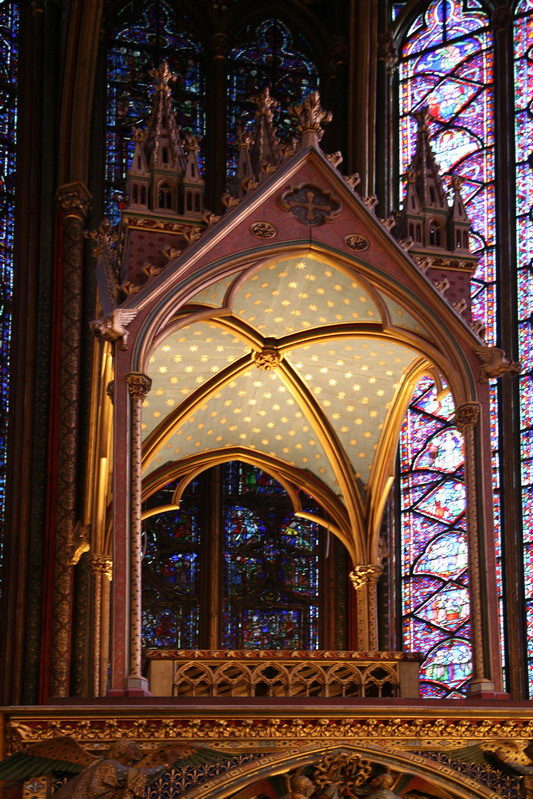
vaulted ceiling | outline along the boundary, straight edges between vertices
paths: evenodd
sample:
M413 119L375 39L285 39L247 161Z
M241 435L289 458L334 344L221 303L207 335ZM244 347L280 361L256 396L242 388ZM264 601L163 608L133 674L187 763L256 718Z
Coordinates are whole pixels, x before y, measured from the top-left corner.
M302 486L312 474L345 504L355 501L362 509L370 487L378 477L377 461L393 463L399 415L405 408L404 378L422 358L411 343L413 338L426 336L420 324L393 298L384 294L348 267L327 261L310 251L305 255L262 261L197 293L181 311L151 356L148 370L153 382L143 408L144 466L146 475L168 463L237 447L300 470ZM394 422L396 435L389 435Z

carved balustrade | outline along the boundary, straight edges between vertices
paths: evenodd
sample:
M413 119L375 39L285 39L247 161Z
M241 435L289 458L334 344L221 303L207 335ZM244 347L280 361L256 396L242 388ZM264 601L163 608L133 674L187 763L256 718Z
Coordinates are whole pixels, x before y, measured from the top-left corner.
M154 696L213 696L312 697L419 697L418 677L420 657L417 653L389 652L346 652L277 650L273 651L253 650L229 651L194 650L151 650L146 651L150 689Z

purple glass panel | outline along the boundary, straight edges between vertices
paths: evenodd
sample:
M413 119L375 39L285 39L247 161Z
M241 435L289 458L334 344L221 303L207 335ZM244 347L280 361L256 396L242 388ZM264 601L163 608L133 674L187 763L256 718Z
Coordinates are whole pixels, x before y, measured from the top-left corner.
M19 9L18 3L8 2L0 5L0 61L1 65L0 100L0 308L0 339L1 343L0 360L0 530L2 530L5 510L6 468L9 403L11 328L12 322L13 264L16 136L17 130L17 92ZM3 541L0 533L0 577L3 563Z
M533 129L533 118L531 107L533 96L533 4L527 0L522 0L516 7L514 42L515 48L515 138L516 168L516 226L517 260L518 329L519 353L523 369L519 381L522 466L521 470L522 490L525 588L526 594L528 654L530 665L530 696L533 696L533 560L532 556L533 528L533 476L531 443L533 427L533 341L532 328L533 292L532 268L533 246L531 211L533 204L533 178L529 161L531 149L531 133Z

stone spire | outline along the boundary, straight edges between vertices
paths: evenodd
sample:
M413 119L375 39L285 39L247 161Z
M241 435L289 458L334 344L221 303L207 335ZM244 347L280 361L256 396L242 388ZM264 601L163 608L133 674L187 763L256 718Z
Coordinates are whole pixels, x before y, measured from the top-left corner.
M414 113L414 116L418 123L417 139L414 157L411 166L416 175L415 186L422 207L448 211L448 206L444 187L430 142L429 135L429 123L432 118L428 111L427 106Z
M278 141L273 123L273 110L280 104L270 96L270 90L267 86L259 95L251 98L252 102L256 103L257 107L255 115L255 127L253 143L251 148L250 157L252 169L255 175L256 179L260 179L262 173L270 171L269 168L274 168L279 164Z
M291 106L288 111L298 119L298 131L301 137L301 145L302 149L311 146L318 148L321 139L323 135L323 130L322 125L328 123L332 120L332 116L331 112L325 111L320 104L320 96L319 92L315 90L308 95L300 105Z
M170 84L177 78L169 69L167 62L163 62L158 68L149 73L154 79L153 105L146 130L137 129L134 134L135 149L132 163L127 176L127 190L129 201L129 208L133 210L160 212L166 215L184 215L186 219L203 219L204 182L200 172L198 160L199 148L198 138L190 134L181 132L172 109Z
M170 83L176 81L176 76L170 70L165 60L158 68L149 72L154 79L155 90L154 103L147 128L145 148L148 162L151 167L176 169L183 173L185 169L185 159L179 135L179 128L176 123L171 104Z
M447 202L446 193L429 139L429 122L431 118L426 107L414 114L418 124L418 128L415 152L410 166L407 172L407 185L404 205L398 227L398 238L412 238L414 248L420 247L439 250L448 249L448 223L450 210Z
M469 322L471 308L470 279L477 265L477 258L469 252L469 237L470 223L460 193L462 181L459 177L452 177L453 203L449 206L445 189L431 145L429 123L431 119L426 107L414 114L418 124L415 153L406 175L406 190L403 207L395 233L399 241L409 250L409 254L455 309Z

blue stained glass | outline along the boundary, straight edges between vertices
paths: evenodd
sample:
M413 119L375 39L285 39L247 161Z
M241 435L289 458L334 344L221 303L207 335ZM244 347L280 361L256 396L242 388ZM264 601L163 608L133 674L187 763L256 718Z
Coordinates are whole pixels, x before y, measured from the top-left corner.
M449 480L430 492L415 506L417 511L424 513L430 517L447 521L451 523L455 523L461 514L464 513L465 503L465 489L464 484L455 481Z
M483 256L486 248L494 245L495 231L495 202L493 189L494 173L493 155L492 40L486 15L470 6L466 10L459 0L438 0L430 4L424 16L411 26L403 48L400 69L400 99L401 155L402 173L406 170L412 159L416 140L416 125L411 113L427 104L432 117L431 134L432 145L446 182L451 173L477 179L475 183L464 182L463 199L474 229L482 238L483 251L477 276L486 292L495 278L489 274L490 265ZM492 303L485 303L479 293L472 314L487 326L490 342L494 344L496 332L492 314Z
M230 51L228 58L228 151L229 157L228 170L230 175L235 174L237 162L237 147L236 134L239 126L244 128L254 118L255 106L250 100L268 86L272 97L280 104L273 117L280 138L290 138L293 134L294 125L288 113L289 107L302 101L307 94L319 86L318 71L310 55L310 45L301 35L294 35L280 19L268 19L257 27L247 29L243 35L244 43Z
M462 435L454 428L448 428L434 436L428 440L424 449L420 455L415 460L414 468L419 469L432 469L443 472L453 472L462 464L463 460L462 448L463 444Z
M472 653L470 644L466 641L454 638L446 641L436 647L429 654L425 665L426 679L440 686L446 685L456 689L464 688L466 682L471 674ZM461 691L458 696L463 696ZM427 695L424 691L423 695Z
M232 649L250 648L265 649L293 648L311 649L318 647L318 603L319 579L318 556L318 525L294 516L289 498L278 483L254 467L236 462L226 465L226 502L224 514L224 582L223 646ZM307 509L317 512L317 506L307 497Z
M157 648L199 648L199 624L200 532L198 521L198 505L194 498L195 490L194 483L184 494L182 509L162 512L149 517L144 523L143 592L143 646ZM150 507L156 508L159 502L164 506L168 501L168 494L173 492L176 484L170 484L151 497Z
M417 609L416 615L432 624L450 632L455 632L469 617L469 598L468 591L452 584L441 590Z
M151 109L153 86L149 72L166 59L177 80L171 87L177 123L184 129L202 137L205 132L205 117L201 103L204 94L203 57L202 49L192 36L176 26L188 24L185 16L177 17L163 0L147 0L136 13L132 4L126 7L121 16L124 22L119 22L110 35L107 69L108 73L107 139L105 178L106 182L105 213L115 225L126 203L125 192L126 173L133 155L134 146L132 140L134 127L145 127Z
M0 340L1 344L0 359L0 530L3 529L5 505L7 442L9 406L10 354L12 314L14 222L16 137L17 133L17 80L18 58L19 4L14 2L7 2L0 5L0 52L1 56L0 109ZM3 541L0 534L0 577L3 563Z

